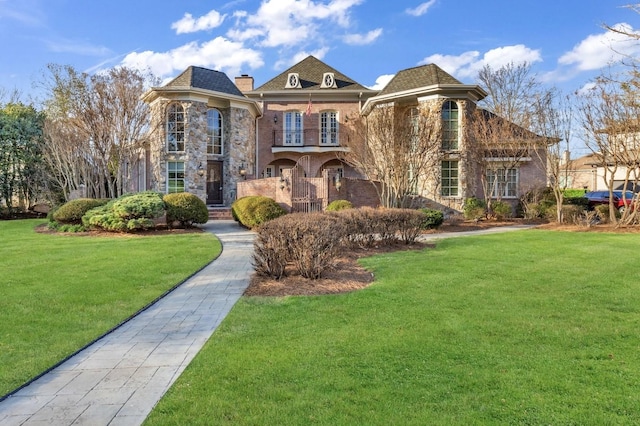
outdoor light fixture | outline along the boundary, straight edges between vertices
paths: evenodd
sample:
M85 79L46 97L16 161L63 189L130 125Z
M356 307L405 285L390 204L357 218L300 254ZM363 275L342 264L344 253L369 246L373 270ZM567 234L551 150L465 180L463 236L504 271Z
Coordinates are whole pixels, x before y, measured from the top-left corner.
M273 120L274 124L277 124L278 120L277 114L274 114L274 116Z
M205 171L201 163L198 167L197 172L198 175L201 176L201 177L205 175Z
M244 163L242 163L239 167L238 172L241 177L245 179L246 179L246 176L247 172Z
M340 176L336 176L335 183L335 187L338 192L339 192L342 185L341 181Z

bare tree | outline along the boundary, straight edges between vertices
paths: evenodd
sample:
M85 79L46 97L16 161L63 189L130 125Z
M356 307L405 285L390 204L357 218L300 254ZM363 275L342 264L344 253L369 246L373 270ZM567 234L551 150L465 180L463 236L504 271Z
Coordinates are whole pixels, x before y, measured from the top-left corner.
M547 172L548 182L553 191L556 202L556 220L559 224L564 221L563 212L564 194L570 183L570 164L569 160L573 123L573 105L571 96L554 93L552 97L538 98L532 100L536 109L533 125L535 133L547 136L546 152ZM540 150L535 150L536 156L544 152Z
M636 191L640 182L640 123L637 119L640 115L640 103L637 98L640 91L640 74L635 68L620 79L603 75L596 79L595 83L591 89L580 95L578 108L580 122L583 129L586 145L596 156L603 171L603 177L611 195L613 191L618 185L624 190L632 188ZM622 212L621 223L637 222L638 213L637 209L626 209ZM611 196L609 205L610 221L616 222L616 207Z
M515 175L519 166L525 161L536 160L539 166L544 170L546 166L546 150L549 139L534 132L536 121L542 107L550 104L553 95L551 90L546 90L532 73L530 65L526 63L517 65L512 63L495 70L487 65L478 73L478 79L489 95L479 106L474 113L469 132L474 144L473 161L479 168L479 173L486 204L490 213L493 200L499 201L506 196L515 196L517 192Z
M604 28L614 33L620 34L628 37L632 39L640 40L640 34L630 31L620 27L615 27L605 24L604 23ZM640 4L629 4L623 7L627 8L636 13L640 15Z
M376 187L382 205L386 207L411 207L416 197L424 191L426 183L433 179L439 170L440 128L439 112L427 103L408 107L386 104L374 107L368 115L358 120L353 126L352 134L347 143L348 151L342 154L342 160L356 169L368 179L379 183Z
M147 141L150 119L149 108L140 98L147 85L154 78L131 69L119 67L91 76L76 71L71 67L49 65L50 76L47 85L50 96L46 103L48 116L47 131L48 151L51 157L50 166L55 175L55 179L66 194L84 184L88 196L100 198L114 198L126 192L131 170L129 166L134 163L139 151L143 148ZM69 140L74 142L75 149L70 152Z

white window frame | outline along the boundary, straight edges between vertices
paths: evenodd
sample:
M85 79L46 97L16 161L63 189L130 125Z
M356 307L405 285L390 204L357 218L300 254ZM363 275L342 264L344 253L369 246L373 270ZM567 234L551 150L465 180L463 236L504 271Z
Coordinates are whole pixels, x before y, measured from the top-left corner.
M304 146L303 121L303 113L300 111L284 111L283 145L288 146Z
M174 193L185 192L186 187L185 174L185 162L181 161L167 161L167 182L166 193ZM176 183L172 187L172 182ZM172 190L175 188L177 190Z
M486 170L486 178L491 195L489 196L494 199L500 199L504 198L509 199L517 198L518 194L519 168L501 168L499 169L490 169Z
M447 150L459 150L460 124L460 110L456 101L448 100L443 103L441 116L442 120L442 149ZM452 118L454 110L456 116ZM455 133L455 137L449 137L454 133Z
M441 196L446 197L458 197L460 192L459 188L460 180L460 174L459 170L460 164L458 160L442 160L441 165L441 188L440 192ZM452 179L450 175L450 172L454 170L451 166L451 163L456 163L456 167L455 186L451 184ZM445 180L445 171L449 171L449 176ZM449 167L445 168L445 163L448 163ZM447 182L447 185L444 183Z
M327 146L335 146L339 145L339 130L338 113L335 111L324 111L320 113L320 134L319 138L320 142L320 145Z
M264 178L268 178L275 177L274 172L275 174L275 170L274 166L266 166L264 172Z
M167 152L185 152L185 130L186 120L184 108L180 103L172 103L167 107L166 122L166 142Z
M224 153L223 147L224 123L222 112L215 108L211 108L207 110L207 154L218 155L223 155ZM217 113L217 121L216 119L216 112ZM215 121L219 122L215 123Z

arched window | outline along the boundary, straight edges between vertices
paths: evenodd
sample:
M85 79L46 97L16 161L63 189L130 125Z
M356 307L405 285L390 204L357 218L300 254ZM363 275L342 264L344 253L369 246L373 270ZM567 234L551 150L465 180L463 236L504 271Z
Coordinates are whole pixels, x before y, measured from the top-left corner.
M184 110L181 104L174 103L169 106L167 112L167 119L166 121L167 125L166 129L167 141L167 152L183 152L185 148L184 141L185 143L185 121Z
M458 105L452 101L447 101L443 104L442 113L442 124L443 128L442 139L442 149L449 150L454 150L458 149L459 127L459 120Z
M338 127L337 112L333 111L326 111L320 113L320 145L339 145L338 132Z
M223 124L222 115L218 109L209 109L207 112L207 154L222 155L223 151Z

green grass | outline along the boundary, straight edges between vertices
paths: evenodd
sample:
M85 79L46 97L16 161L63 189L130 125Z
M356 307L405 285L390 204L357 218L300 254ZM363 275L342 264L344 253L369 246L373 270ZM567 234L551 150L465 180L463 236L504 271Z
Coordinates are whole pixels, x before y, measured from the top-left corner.
M205 265L218 255L221 249L219 242L210 232L160 236L128 236L98 237L38 234L33 228L44 221L22 220L0 222L0 397L16 388L118 324Z
M435 249L379 255L362 261L377 277L376 283L361 291L336 296L268 298L243 298L149 417L146 425L184 424L283 425L449 425L453 424L594 425L640 424L640 270L637 266L640 241L637 235L574 233L532 230L512 233L450 239L439 242Z

